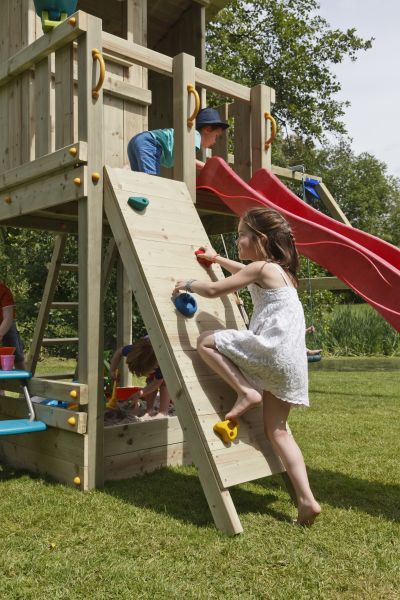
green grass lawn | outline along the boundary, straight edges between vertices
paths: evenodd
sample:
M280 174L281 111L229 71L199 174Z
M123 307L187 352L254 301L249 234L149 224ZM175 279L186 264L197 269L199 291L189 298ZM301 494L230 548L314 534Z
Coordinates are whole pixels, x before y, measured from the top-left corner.
M234 538L226 537L215 529L195 471L191 468L166 469L141 478L107 484L104 490L86 493L40 478L33 478L6 468L1 471L0 600L61 599L71 600L202 599L255 599L288 600L340 599L397 600L400 596L400 527L399 448L398 403L399 381L398 371L337 372L310 370L312 408L292 411L291 427L304 453L315 495L322 505L323 514L312 529L300 529L290 523L296 512L279 476L234 487L231 492L244 528L244 534Z

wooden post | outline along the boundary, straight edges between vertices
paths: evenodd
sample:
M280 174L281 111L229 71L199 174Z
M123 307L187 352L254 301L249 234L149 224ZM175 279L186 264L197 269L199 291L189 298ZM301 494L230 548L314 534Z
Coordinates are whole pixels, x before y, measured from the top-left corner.
M101 272L102 256L103 178L103 98L101 89L97 98L92 97L93 81L97 81L99 74L98 62L93 60L92 49L102 49L102 23L100 19L87 14L88 24L87 33L78 40L78 134L79 140L87 141L87 197L79 201L78 207L79 225L79 351L78 374L80 382L88 384L88 430L85 436L85 461L86 469L83 486L85 490L101 486L104 480L103 471L103 437L104 415L103 388L103 344L102 321L103 296ZM92 181L93 172L100 173L99 181Z
M194 105L193 96L188 94L187 88L188 84L195 84L195 60L192 56L182 53L173 58L173 104L174 144L174 179L184 182L188 188L194 203L196 202L196 169L195 162L196 158L195 151L195 124L190 128L187 122L188 118L193 111Z
M228 141L229 129L227 129L217 140L212 149L212 155L221 157L228 163ZM225 103L218 107L217 108L218 112L222 121L227 123L229 115L229 109L230 105L227 103Z
M251 133L251 117L250 104L236 100L230 107L230 115L234 117L234 171L246 182L251 178L252 170L252 156Z
M264 146L265 142L270 135L270 123L265 121L265 112L270 112L273 101L274 90L262 84L252 87L250 92L251 100L251 128L252 150L252 173L261 168L271 168L271 145L266 152Z
M117 268L117 348L129 343L130 344L132 340L132 288L128 279L127 273L120 257L118 257ZM119 381L121 386L128 385L129 373L125 360L119 367L120 376Z

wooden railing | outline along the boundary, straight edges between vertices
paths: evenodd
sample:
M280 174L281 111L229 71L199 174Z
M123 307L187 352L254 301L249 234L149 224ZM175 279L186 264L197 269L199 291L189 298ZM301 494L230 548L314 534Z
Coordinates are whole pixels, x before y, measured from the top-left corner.
M82 80L89 77L93 88L99 77L98 63L89 54L93 49L87 49L88 56L84 56L82 51L88 35L88 18L93 25L93 18L80 10L50 33L43 36L11 58L0 69L0 89L5 99L7 86L15 86L18 78L28 91L33 85L33 95L27 103L28 116L19 116L26 121L23 126L15 114L15 136L8 126L8 134L0 138L0 150L4 156L14 156L2 165L2 171L7 171L76 143L88 141L88 112L92 101L103 103L102 93L97 99L88 99L89 90ZM102 90L104 94L121 100L121 104L113 107L113 116L120 109L122 122L126 100L145 107L151 103L151 91L131 84L114 73L119 68L123 71L137 65L173 78L173 126L175 130L175 157L174 178L186 182L195 201L195 159L194 128L187 127L187 119L193 109L193 102L186 88L190 83L201 90L211 91L229 99L229 116L235 122L233 143L235 160L234 168L246 180L255 169L271 166L271 150L264 150L264 143L270 134L270 127L263 114L270 112L274 99L274 91L263 84L250 88L195 67L194 57L184 54L172 58L102 31L100 49L106 63L106 74ZM124 135L119 148L112 155L105 153L106 163L121 167L125 159L128 132L124 131ZM109 143L108 118L104 118L105 146ZM227 143L223 152L218 153L228 160ZM11 145L16 152L8 152ZM16 133L18 127L22 128L22 132ZM132 130L131 135L140 132Z

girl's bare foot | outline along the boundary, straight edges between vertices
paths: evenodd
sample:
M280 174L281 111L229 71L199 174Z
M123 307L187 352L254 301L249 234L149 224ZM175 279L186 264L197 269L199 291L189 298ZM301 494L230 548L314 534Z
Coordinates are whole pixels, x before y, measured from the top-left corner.
M237 397L237 399L233 407L225 416L225 420L234 419L240 416L250 409L261 403L262 397L260 393L255 390L249 390L246 394Z
M306 527L312 525L321 512L321 507L316 501L310 505L305 505L298 509L298 516L296 520L295 519L295 524Z

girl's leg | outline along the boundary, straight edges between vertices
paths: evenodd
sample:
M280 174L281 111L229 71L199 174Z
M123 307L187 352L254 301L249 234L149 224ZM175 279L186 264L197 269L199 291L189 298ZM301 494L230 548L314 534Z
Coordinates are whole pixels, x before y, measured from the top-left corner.
M157 390L154 390L156 391L150 393L145 396L146 406L146 410L142 418L147 418L152 417L153 409L155 401L157 394Z
M311 525L322 510L314 497L310 487L305 464L302 454L292 435L287 432L286 425L287 419L290 409L290 404L277 398L269 392L264 392L263 397L263 415L265 432L276 453L280 458L294 487L296 493L298 508L298 514L297 523L300 525Z
M254 389L241 372L230 360L220 353L216 348L213 332L209 331L201 334L198 339L197 349L201 357L210 367L217 374L237 393L237 399L232 409L226 414L225 419L233 419L242 415L249 409L260 403L262 398L260 393Z
M159 411L156 417L164 417L168 416L168 414L170 403L170 397L165 382L163 382L159 389L160 395L159 407Z

